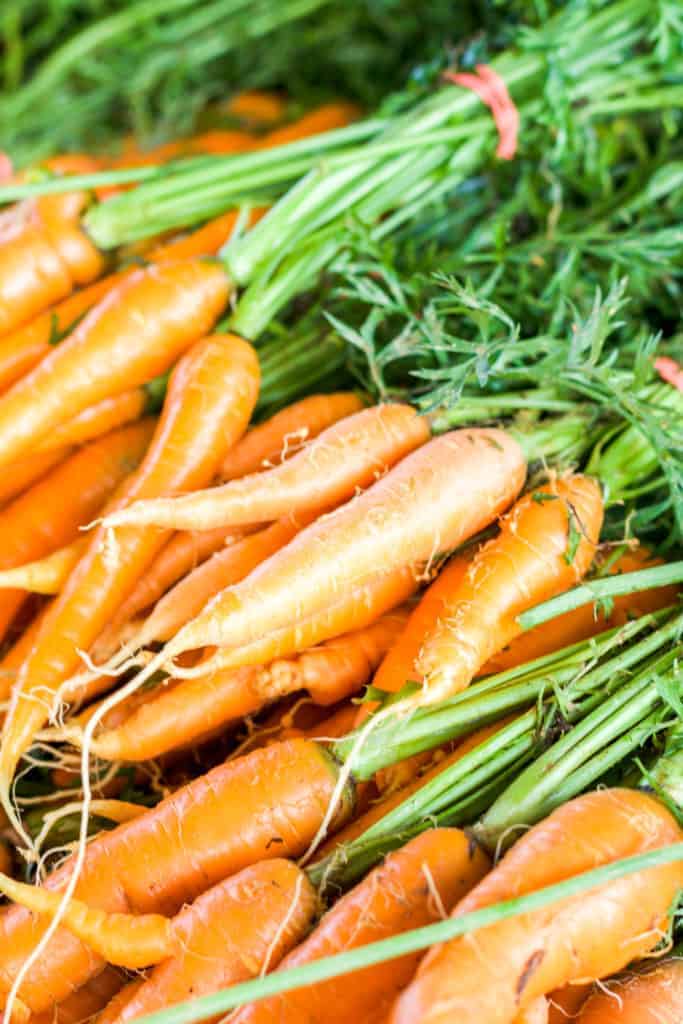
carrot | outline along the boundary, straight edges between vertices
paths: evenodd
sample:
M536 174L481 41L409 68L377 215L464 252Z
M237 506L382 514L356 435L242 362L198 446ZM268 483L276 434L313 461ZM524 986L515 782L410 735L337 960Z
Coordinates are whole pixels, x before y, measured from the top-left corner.
M45 196L25 204L11 225L5 225L0 243L0 336L21 326L54 304L66 298L77 286L87 284L99 276L104 266L103 258L81 228L78 219L88 200L85 193L73 193L62 196Z
M683 881L683 864L679 863L642 871L589 892L479 930L475 937L465 936L433 948L423 960L412 983L396 1003L391 1024L451 1021L455 1012L462 1023L486 1021L490 1024L509 1022L534 999L568 983L587 978L601 978L624 967L631 959L648 954L665 934L673 897ZM680 839L681 831L667 811L651 797L625 790L602 790L565 804L519 840L503 860L453 911L457 915L571 875L588 864L608 863L620 857L622 848L653 849ZM544 864L539 863L539 852L546 851ZM610 818L611 832L605 829L605 820ZM614 831L615 820L621 824L621 830Z
M30 373L15 384L0 400L0 441L1 463L6 464L19 457L45 438L50 431L97 402L145 383L168 369L183 351L210 329L227 300L228 284L222 270L216 265L195 260L137 270L107 294L66 339L50 352Z
M145 255L148 262L161 263L203 256L215 256L231 236L239 220L240 211L232 210L208 222L201 227L179 238L155 246ZM255 207L248 212L247 225L252 227L267 211L267 207Z
M305 114L300 118L287 125L277 128L261 138L257 143L256 148L268 148L283 145L310 136L343 127L358 119L361 115L359 108L352 104L340 101L327 103Z
M284 116L287 105L287 99L282 95L271 91L255 90L246 90L231 98L226 107L227 111L234 116L248 122L254 122L259 126L265 124L276 122Z
M82 444L101 436L116 428L137 420L145 413L148 405L148 397L144 388L138 387L102 400L87 408L71 419L55 428L37 447L38 452L51 451L59 446Z
M177 365L170 380L165 406L149 451L120 500L124 503L138 497L195 487L212 478L226 450L245 429L257 399L259 374L258 359L251 345L231 335L210 337L196 344ZM68 584L54 603L38 643L23 667L5 725L0 759L0 783L8 781L18 760L49 715L49 701L80 663L80 650L88 649L165 542L162 531L141 531L134 528L118 533L113 557L103 527L94 534Z
M138 761L156 757L172 749L196 742L230 722L237 721L281 697L305 689L316 704L333 704L356 692L368 679L385 650L395 638L405 619L405 613L396 612L382 617L372 625L327 642L293 659L276 661L269 665L217 673L161 687L158 696L141 704L117 728L109 728L90 745L94 753L105 760Z
M54 341L68 330L112 288L131 272L121 271L99 280L40 313L27 323L0 338L0 393L4 391L37 365L51 350Z
M0 660L0 701L6 701L9 697L20 667L33 646L48 610L50 604L46 604L23 630L17 639Z
M280 629L291 630L297 621L323 611L349 587L359 591L371 577L421 565L443 549L454 547L485 526L512 501L522 484L526 467L518 444L500 430L470 429L443 435L419 448L360 496L306 528L284 548L264 562L241 583L223 590L200 615L186 625L144 671L150 673L156 660L161 664L185 651L210 646L234 648L251 644ZM336 632L347 631L340 622Z
M577 1019L578 1024L679 1024L683 1017L683 961L675 957L670 957L639 973L633 973L617 979L610 979L584 1003Z
M416 666L424 687L417 700L427 703L443 700L463 689L493 654L522 632L516 618L522 611L567 589L583 577L593 559L602 523L603 505L598 485L587 477L573 476L552 481L520 499L502 522L499 536L485 544L473 558L464 578L444 604L443 612L437 624L425 637Z
M108 966L83 986L75 991L63 1001L44 1013L32 1015L29 1024L80 1024L93 1018L107 1007L110 1002L123 987L125 979L123 973L114 967Z
M48 451L37 451L3 467L0 479L0 502L10 501L23 493L32 485L43 478L50 470L62 463L76 450L74 446L61 446Z
M675 603L677 594L676 586L652 589L615 598L609 614L605 615L590 604L579 607L516 637L508 646L490 658L481 670L481 674L492 674L504 671L598 634L604 631ZM608 571L610 575L653 567L663 562L654 557L645 549L639 548L634 551L628 551L615 560Z
M432 829L415 838L404 847L388 856L385 861L332 907L312 934L282 962L281 969L291 968L398 934L434 921L480 879L489 866L487 858L464 832L454 829ZM418 962L419 954L409 955L337 978L262 1000L239 1011L231 1020L236 1024L301 1024L320 1020L332 1024L366 1020L366 1014L388 1008L396 995L410 979Z
M294 454L303 446L333 424L363 409L363 402L353 392L340 392L333 394L311 395L288 406L261 424L250 428L242 439L228 454L219 471L220 478L225 482L269 468Z
M86 539L81 537L71 543L40 559L0 572L0 589L9 588L17 588L36 593L51 595L59 593L72 570L78 562L86 544Z
M31 488L0 511L0 531L3 541L0 557L0 568L11 568L54 551L77 538L80 527L101 509L103 503L125 476L134 469L143 454L152 435L153 421L145 420L139 423L119 430L84 447L50 472ZM26 595L22 590L6 590L0 594L0 635L4 633Z
M567 1024L571 1021L575 1021L576 1016L593 988L592 982L585 982L568 985L549 994L547 998L548 1002L548 1024Z
M212 885L261 860L302 854L324 818L337 781L337 766L320 745L303 740L294 740L261 749L212 770L180 789L140 817L94 839L87 848L75 895L90 906L112 913L173 914ZM33 965L18 994L33 1012L41 1012L67 996L77 986L82 985L100 969L103 961L61 927L38 964ZM24 960L36 946L45 925L23 908L13 907L0 915L0 989L7 990ZM46 881L46 890L59 890L69 877L73 865L69 860ZM354 801L347 787L336 822L342 824Z
M514 1019L513 1024L548 1024L549 1016L549 1006L548 1001L543 995L535 1000L517 1014Z
M325 430L301 451L277 467L229 482L224 485L177 498L137 503L108 517L105 525L112 526L124 524L155 525L178 529L209 529L222 526L271 521L294 512L335 506L353 496L357 489L366 487L407 454L425 442L429 436L428 424L409 405L387 404L365 409L341 420Z

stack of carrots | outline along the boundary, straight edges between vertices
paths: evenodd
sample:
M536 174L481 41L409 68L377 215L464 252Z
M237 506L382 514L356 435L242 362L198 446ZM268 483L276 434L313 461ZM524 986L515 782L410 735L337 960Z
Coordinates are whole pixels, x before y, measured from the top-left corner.
M614 557L601 538L610 482L590 436L580 451L598 475L533 466L515 430L480 423L451 430L407 401L378 401L345 385L316 392L307 373L295 374L286 404L269 415L268 352L221 321L236 292L216 254L235 232L246 232L266 210L229 210L195 230L129 251L105 258L82 227L81 214L92 197L79 189L22 201L2 213L0 252L0 698L2 704L0 889L11 902L0 909L0 1001L7 1021L120 1024L187 1003L175 1020L404 1023L683 1020L683 972L670 943L683 875L683 832L669 793L638 778L610 780L600 765L551 809L491 842L485 813L532 757L557 737L543 732L543 702L560 677L580 681L614 644L659 681L666 707L640 745L671 731L680 706L680 562L664 563L635 542ZM234 107L246 130L205 135L143 155L129 144L118 166L156 165L189 154L257 150L341 127L358 115L349 103L330 104L286 125L280 97L249 94ZM410 813L421 790L483 744L502 741L537 706L539 729L499 775L482 784L465 822L454 802L432 818ZM532 663L546 683L460 732L425 728L486 687L499 693ZM405 834L388 835L348 885L330 868L398 806L411 822ZM562 733L595 708L616 681L607 679L581 706L563 708ZM80 174L95 166L86 156L51 162L51 175ZM524 615L559 598L559 614L527 632ZM382 728L383 764L363 772L360 758ZM42 846L54 822L77 823L62 845ZM44 809L37 829L30 813L36 802Z

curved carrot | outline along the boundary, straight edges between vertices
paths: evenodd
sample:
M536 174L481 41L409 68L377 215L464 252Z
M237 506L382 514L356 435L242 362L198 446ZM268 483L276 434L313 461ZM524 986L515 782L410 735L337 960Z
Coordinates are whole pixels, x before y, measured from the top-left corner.
M374 668L403 625L406 615L396 612L382 617L373 625L327 642L295 658L277 661L267 666L220 672L162 687L157 697L145 700L117 727L108 729L94 740L91 747L94 753L105 760L136 761L154 758L173 749L199 741L217 729L257 711L267 704L298 690L306 690L317 704L333 704L358 691L369 678Z
M228 298L228 283L220 266L206 262L188 261L135 271L107 294L66 339L50 352L30 373L15 384L0 400L0 464L6 464L21 456L53 429L97 402L142 384L167 370L184 350L209 331Z
M148 396L142 387L132 389L102 400L87 408L71 419L58 426L36 446L39 452L50 451L62 445L70 445L83 444L126 424L137 420L144 414L148 405Z
M37 451L11 463L3 468L0 477L0 502L5 502L17 497L42 478L54 467L64 462L75 450L74 446L60 446L48 451Z
M286 407L262 423L249 429L245 435L226 457L219 472L220 478L225 482L270 468L295 453L303 446L333 424L361 410L364 402L352 391L309 396Z
M231 335L208 337L193 347L173 370L162 415L147 455L121 498L121 503L146 495L172 492L200 486L213 477L226 449L244 432L257 399L259 375L258 359L251 345ZM80 651L88 649L165 542L163 532L132 529L118 532L113 554L108 544L106 533L101 527L93 536L69 583L54 603L41 634L41 640L23 667L5 725L0 760L0 782L8 783L16 763L49 713L48 702L79 665ZM38 691L41 695L40 703L33 698Z
M231 236L240 218L240 211L232 210L208 222L201 227L179 238L155 246L145 255L148 262L160 263L197 257L216 255ZM268 207L255 207L248 212L247 225L252 227L267 211Z
M505 648L490 658L481 670L481 674L491 674L501 672L596 635L604 631L675 603L678 589L672 586L658 588L616 597L607 616L590 604L579 607L517 637ZM645 549L638 548L634 552L629 551L620 556L609 569L610 575L653 567L663 562L654 557Z
M439 622L425 637L416 666L424 687L417 699L424 703L446 699L464 688L493 654L522 632L516 618L522 611L567 589L582 578L592 563L602 524L603 504L598 484L582 475L552 481L520 499L501 523L501 533L476 553L462 581L446 601Z
M670 957L639 973L627 975L620 979L610 979L584 1003L577 1018L577 1024L679 1024L683 1017L683 961L678 958Z
M488 859L464 832L454 829L432 829L415 838L404 847L388 856L385 861L332 907L312 934L282 962L281 969L291 968L392 936L437 920L442 912L451 908L461 895L479 880L489 867ZM419 954L411 954L346 976L315 984L263 1000L242 1009L233 1018L234 1024L298 1024L320 1020L330 1024L365 1021L368 1013L388 1008L396 995L410 979L419 959Z
M522 485L525 473L524 459L516 442L501 430L467 429L437 437L406 457L383 478L352 501L309 526L280 551L259 566L243 582L221 592L198 617L186 625L166 647L162 657L173 657L187 650L210 646L234 648L253 643L274 630L292 628L296 620L319 613L348 588L360 589L372 576L423 564L443 550L457 546L489 523L512 502Z
M666 928L673 894L683 882L683 864L647 870L583 894L482 929L473 940L469 935L435 947L425 957L413 982L399 999L392 1015L392 1024L451 1021L454 1011L464 1024L486 1020L488 1024L505 1024L536 998L575 980L606 977L656 946ZM625 790L605 790L585 795L565 804L523 836L492 872L455 907L456 915L544 886L590 867L618 859L624 851L645 851L680 840L681 831L669 813L658 802L644 794Z
M125 524L154 525L177 529L209 529L223 526L272 521L294 512L333 507L351 498L358 489L365 488L407 454L427 441L430 432L427 422L409 405L387 404L364 409L332 425L294 456L274 468L231 481L223 485L177 498L136 503L106 518L106 526Z
M361 115L360 109L353 104L341 101L324 104L287 125L277 128L261 138L256 144L256 148L269 148L293 142L299 139L343 127L358 119Z
M0 338L0 392L4 391L37 365L51 350L54 340L66 332L112 288L131 272L122 271L110 275L76 292L50 308L43 311L27 323Z
M53 595L60 592L70 573L78 562L87 542L83 536L71 543L35 561L25 563L12 569L0 571L0 589L9 588L16 588L39 594Z
M209 887L254 863L274 857L295 857L304 852L323 820L338 779L337 766L320 745L304 740L293 740L261 749L223 765L183 787L138 818L94 839L87 849L84 868L74 894L89 905L111 912L173 914ZM42 960L32 969L21 989L20 997L34 1013L46 1010L102 969L102 960L63 928L59 929ZM0 990L6 990L44 931L44 923L22 908L13 907L0 914ZM58 890L68 877L72 866L68 861L46 881L46 889ZM354 796L347 786L336 821L341 825L352 809Z
M92 519L115 488L135 467L142 457L152 435L154 421L146 420L117 431L84 447L54 469L27 491L0 511L0 534L3 540L0 556L0 568L10 568L49 553L74 540L78 535L80 526ZM25 591L7 590L0 593L0 635L4 633L25 596Z
M121 990L125 981L123 973L114 967L108 966L83 986L75 991L63 1001L44 1013L31 1015L30 1024L83 1024L105 1009Z

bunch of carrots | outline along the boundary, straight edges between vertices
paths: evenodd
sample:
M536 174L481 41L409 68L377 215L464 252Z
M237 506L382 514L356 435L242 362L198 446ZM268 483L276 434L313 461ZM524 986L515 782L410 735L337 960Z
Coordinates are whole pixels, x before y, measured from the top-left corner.
M319 345L296 327L323 311L330 293L319 279L354 233L344 209L372 226L375 241L415 216L485 159L490 125L445 163L449 100L427 101L413 121L363 122L353 104L329 103L290 122L281 95L247 92L232 107L243 129L206 133L143 153L129 139L116 159L70 153L17 173L10 187L28 192L0 214L0 802L0 892L0 1005L6 1023L157 1021L444 1023L454 1020L506 1024L683 1019L683 974L676 952L676 907L683 884L680 561L649 550L628 531L616 542L603 528L614 510L665 484L679 509L680 451L654 452L652 430L675 433L683 407L683 376L668 344L649 352L647 375L615 347L591 346L595 384L569 407L547 383L547 413L529 421L482 406L351 388L343 324L330 315ZM132 217L128 245L108 250L93 241L85 211L134 210L146 176L172 202L186 159L206 181L197 209L183 196L184 227L141 233ZM623 19L605 41L607 63L648 24L641 0L622 0ZM216 172L222 159L254 174L253 200L227 207ZM626 413L604 401L598 370L634 392ZM292 338L258 337L292 296L303 302L287 315ZM543 60L518 54L520 82L537 80ZM633 409L645 394L656 426L645 432ZM520 402L493 382L485 398ZM286 229L271 254L267 244L276 225ZM348 144L368 140L364 163Z

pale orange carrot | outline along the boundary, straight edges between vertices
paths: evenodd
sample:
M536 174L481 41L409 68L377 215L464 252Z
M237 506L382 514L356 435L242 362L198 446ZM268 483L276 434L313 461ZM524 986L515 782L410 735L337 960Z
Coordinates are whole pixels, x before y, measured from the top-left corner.
M74 446L63 445L48 451L36 451L3 467L0 479L0 502L7 502L24 493L27 489L40 480L53 468L61 464L76 450Z
M51 451L61 446L82 444L101 436L116 428L137 420L146 412L149 402L148 395L143 388L136 388L102 400L87 408L73 418L58 426L35 447L38 452Z
M59 593L71 572L78 562L87 542L83 536L71 543L40 559L0 572L0 589L17 588L36 593L51 595Z

